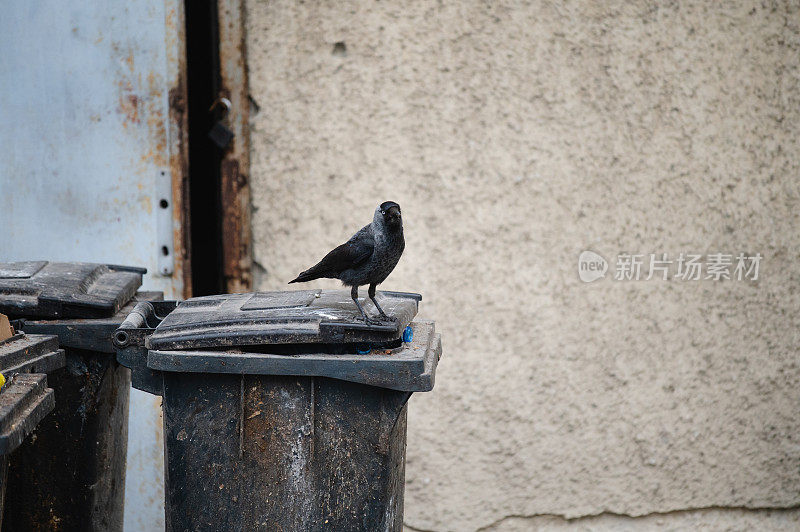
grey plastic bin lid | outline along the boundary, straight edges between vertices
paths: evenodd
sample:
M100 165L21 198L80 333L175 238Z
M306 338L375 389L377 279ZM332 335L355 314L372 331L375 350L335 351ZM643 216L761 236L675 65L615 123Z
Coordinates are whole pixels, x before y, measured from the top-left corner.
M381 307L396 321L369 326L358 320L359 315L348 291L296 291L199 297L182 302L139 303L122 324L114 336L120 363L132 369L132 386L159 395L163 393L163 381L159 372L324 377L409 392L428 391L433 388L436 368L441 352L441 339L432 321L412 321L416 314L421 295L395 292L379 292L377 298ZM377 314L372 303L364 300L363 306L370 315ZM413 334L400 336L408 327Z
M316 344L377 343L397 340L416 314L421 295L396 292L378 292L376 298L385 312L397 320L369 326L358 319L360 315L347 290L308 290L303 291L269 292L221 295L193 298L180 303L157 327L145 344L151 349L231 348L239 346L281 344ZM379 313L368 299L361 303L367 313L374 317Z
M0 371L6 378L6 383L0 390L0 455L8 454L18 447L27 436L48 413L52 411L55 405L54 393L52 389L47 388L47 379L45 373L64 367L65 363L65 352L58 348L58 338L51 336L18 334L0 343Z
M142 275L147 271L142 268L86 263L65 263L42 261L0 263L0 312L12 318L35 318L44 319L67 318L100 318L113 316L133 297L142 282Z

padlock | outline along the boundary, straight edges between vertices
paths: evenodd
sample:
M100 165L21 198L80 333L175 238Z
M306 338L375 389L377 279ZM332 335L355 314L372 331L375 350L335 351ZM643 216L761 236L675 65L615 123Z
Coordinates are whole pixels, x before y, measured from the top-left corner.
M220 149L225 149L228 147L235 135L228 127L224 125L222 121L217 121L212 127L208 134L208 136L213 143Z
M227 148L230 144L235 135L231 129L225 124L226 118L231 108L231 103L227 98L221 97L214 101L208 111L213 114L216 109L221 109L214 124L208 134L209 139L219 148L223 150Z

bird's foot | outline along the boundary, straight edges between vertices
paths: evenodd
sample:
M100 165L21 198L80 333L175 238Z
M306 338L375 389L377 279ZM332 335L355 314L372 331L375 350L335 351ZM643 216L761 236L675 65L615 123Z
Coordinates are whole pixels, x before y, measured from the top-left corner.
M381 313L380 318L383 322L396 323L400 320L395 316L389 316L384 313Z
M382 325L385 323L384 322L378 319L374 319L367 316L363 316L355 319L359 320L357 321L361 321L363 322L367 325Z

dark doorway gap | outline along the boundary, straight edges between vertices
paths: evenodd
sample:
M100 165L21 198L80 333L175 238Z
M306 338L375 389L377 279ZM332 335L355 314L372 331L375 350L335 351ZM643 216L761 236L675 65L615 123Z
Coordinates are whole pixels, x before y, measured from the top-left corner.
M221 84L220 74L217 0L185 0L188 118L190 222L192 296L199 296L223 293L224 287L222 248L222 233L221 176L220 167L222 151L207 138L214 121L209 109L218 96Z

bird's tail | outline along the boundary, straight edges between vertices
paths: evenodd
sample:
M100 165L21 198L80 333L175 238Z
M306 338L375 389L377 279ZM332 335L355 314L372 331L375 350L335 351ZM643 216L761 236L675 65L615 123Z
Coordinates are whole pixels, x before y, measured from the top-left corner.
M321 276L312 268L299 274L295 279L291 280L288 284L296 283L301 282L305 282L320 278Z

